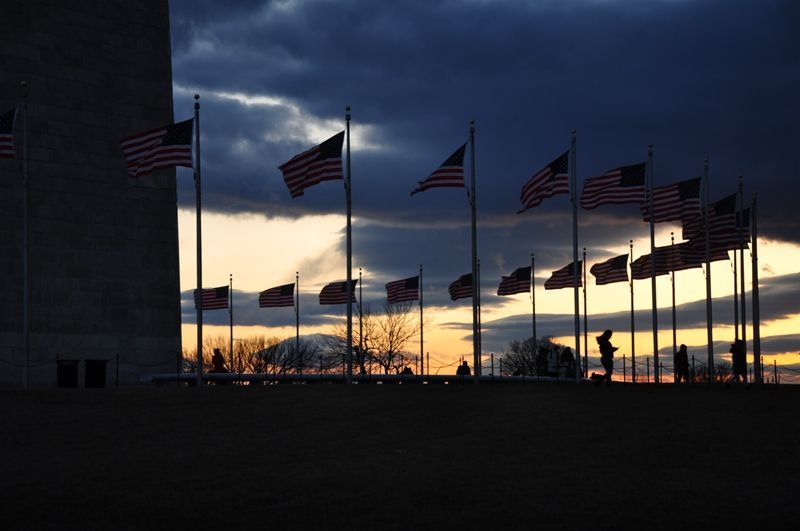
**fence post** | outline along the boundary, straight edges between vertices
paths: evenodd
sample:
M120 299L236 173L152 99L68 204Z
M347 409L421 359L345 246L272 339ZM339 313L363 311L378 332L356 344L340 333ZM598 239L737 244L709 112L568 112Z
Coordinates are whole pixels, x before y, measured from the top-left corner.
M663 382L663 362L659 362L659 383Z
M694 354L693 356L692 354L692 376L691 381L692 379L692 384L694 387L696 377L695 358Z
M648 356L646 359L646 382L649 383L650 369L650 360Z
M623 383L626 383L626 357L627 356L623 355Z
M494 353L490 353L491 365L491 371L492 381L494 378Z
M426 362L427 374L429 377L430 373L430 355L428 351L426 354Z
M776 388L777 389L779 383L778 376L777 365L777 361L775 360L773 360L774 376L774 380Z

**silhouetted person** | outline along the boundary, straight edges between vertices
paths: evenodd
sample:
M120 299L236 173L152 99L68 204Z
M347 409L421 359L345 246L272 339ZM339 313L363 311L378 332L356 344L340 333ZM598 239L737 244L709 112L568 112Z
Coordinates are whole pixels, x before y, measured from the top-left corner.
M471 374L471 370L466 360L465 359L461 365L460 364L456 372L456 375L461 376L470 376Z
M601 363L605 371L604 378L607 384L610 385L614 367L613 356L614 352L619 348L611 346L610 339L613 333L609 328L603 332L604 333L596 338L601 355Z
M536 375L541 376L546 375L547 367L547 355L548 351L546 347L539 347L538 352L535 359L536 371Z
M739 383L739 382L746 383L747 381L747 368L745 346L744 341L740 339L736 339L732 345L729 351L732 355L732 381Z
M405 367L404 367L400 374L405 375L412 375L414 374L411 368L407 366Z
M213 369L209 372L216 373L228 373L224 366L225 360L221 353L220 349L216 348L213 351L213 355L211 361Z
M681 383L682 379L684 383L689 383L689 362L686 344L681 344L678 350L674 356L674 369L676 377L676 383Z
M575 361L573 353L570 347L566 347L562 352L560 361L561 369L561 376L567 378L574 378L576 373L575 368Z
M209 373L227 373L229 372L224 366L225 361L220 349L216 348L213 351L213 355L211 361L213 369ZM215 383L218 385L225 385L228 383L225 381L216 381Z

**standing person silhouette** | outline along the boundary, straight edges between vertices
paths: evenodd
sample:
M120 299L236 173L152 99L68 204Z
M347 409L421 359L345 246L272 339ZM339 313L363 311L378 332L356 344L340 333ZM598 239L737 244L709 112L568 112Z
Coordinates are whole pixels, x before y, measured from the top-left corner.
M601 354L601 363L605 371L603 378L606 382L607 385L610 385L614 367L613 354L618 348L611 345L610 341L613 331L607 328L601 335L596 338ZM601 380L597 380L599 385Z
M729 351L732 355L732 381L736 383L747 383L747 366L745 346L744 341L736 338Z
M679 350L675 353L673 363L674 361L674 369L676 378L675 383L681 383L681 379L685 383L689 383L689 362L686 344L681 344Z

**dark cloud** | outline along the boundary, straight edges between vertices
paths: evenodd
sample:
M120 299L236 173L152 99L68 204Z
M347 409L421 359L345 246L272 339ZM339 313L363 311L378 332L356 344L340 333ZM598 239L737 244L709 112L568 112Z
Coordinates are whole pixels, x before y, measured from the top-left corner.
M468 119L478 120L478 166L481 216L489 219L516 211L518 190L528 175L567 147L570 128L579 130L578 170L581 177L645 158L647 143L656 144L656 175L659 183L698 175L705 156L711 157L712 195L718 197L733 190L735 175L746 175L748 195L757 190L762 198L762 232L767 236L795 239L796 217L779 215L790 210L799 165L791 156L793 127L800 113L792 89L800 76L795 53L800 40L788 21L799 11L791 1L595 2L578 1L529 4L514 2L238 2L233 6L211 2L172 2L174 78L178 86L286 98L316 117L341 120L345 103L354 105L354 129L365 123L376 127L376 139L386 146L381 152L354 152L354 189L362 215L386 220L458 218L458 208L446 199L409 201L406 193L466 137ZM215 101L211 96L204 106L209 207L225 210L300 215L310 210L339 211L331 190L317 190L301 200L289 201L275 167L308 143L280 140L288 121L285 107L245 107L231 100ZM175 108L191 109L187 98L178 96Z
M322 183L292 201L276 167L292 156L344 128L344 105L353 105L353 135L367 133L371 149L353 149L354 264L371 271L364 300L380 301L383 282L412 275L423 262L432 306L449 305L446 285L470 268L468 204L464 190L432 190L410 198L409 191L467 139L469 119L477 120L479 250L487 300L495 289L488 281L527 263L534 251L540 276L571 261L571 212L568 196L555 197L519 216L519 190L531 174L568 148L570 129L577 129L578 181L619 165L645 160L648 143L655 144L655 177L658 185L702 174L704 157L710 158L712 200L735 191L737 175L744 175L746 197L759 192L759 234L771 238L800 242L795 203L800 193L800 167L793 153L800 108L795 93L800 77L797 55L800 39L794 25L800 14L798 3L787 0L605 1L520 2L455 0L395 2L290 0L235 2L172 0L171 5L176 118L191 114L193 90L202 93L204 206L225 213L253 212L268 216L300 217L310 213L345 213L342 182ZM579 212L580 245L589 248L590 263L612 256L607 250L648 234L635 204ZM681 307L681 322L688 326L705 322L703 301ZM195 201L190 175L180 170L179 203L189 209ZM511 316L488 327L510 333L528 320ZM571 318L552 317L553 334L571 331ZM628 315L602 316L624 329ZM285 322L259 313L248 318L252 321ZM781 300L779 314L790 304L777 293L762 296ZM641 312L641 327L649 326L649 312Z

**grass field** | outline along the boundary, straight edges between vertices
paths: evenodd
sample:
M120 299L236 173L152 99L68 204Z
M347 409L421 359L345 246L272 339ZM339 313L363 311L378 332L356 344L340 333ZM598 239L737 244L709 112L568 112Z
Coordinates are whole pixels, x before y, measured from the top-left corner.
M496 385L296 385L190 388L152 387L118 390L3 391L2 488L4 529L58 529L265 528L424 528L559 529L708 527L713 528L798 528L797 496L800 491L800 390L789 386L762 389L656 386Z

